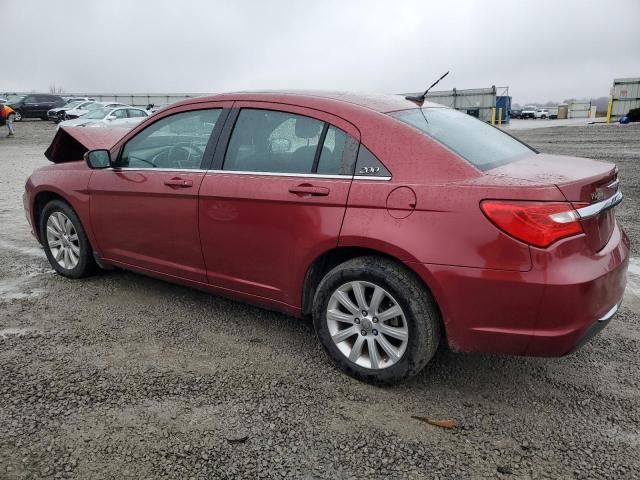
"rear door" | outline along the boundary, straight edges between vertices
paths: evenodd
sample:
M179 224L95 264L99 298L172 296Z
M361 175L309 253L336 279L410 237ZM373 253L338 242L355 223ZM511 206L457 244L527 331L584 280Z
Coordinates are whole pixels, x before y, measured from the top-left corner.
M127 128L128 124L128 113L126 108L119 108L121 109L116 109L111 112L104 121L110 126L115 127Z
M24 99L23 104L21 109L23 117L28 118L37 118L40 114L41 109L40 104L40 98L36 95L29 95Z
M295 306L300 306L301 287L307 268L319 254L337 245L355 165L359 133L352 124L323 112L281 104L237 102L216 150L213 168L206 174L200 190L199 211L200 233L209 282L218 287Z
M203 165L211 160L216 141L227 113L223 108L232 106L230 101L198 105L198 110L189 110L187 106L165 112L152 123L132 133L118 149L120 153L111 152L117 159L115 168L94 171L89 182L91 221L101 254L105 259L146 270L161 273L169 276L203 283L207 282L198 229L198 191L205 174Z
M140 109L133 109L129 108L131 109L127 109L127 118L124 126L128 127L132 127L136 125L142 121L148 116L146 112Z

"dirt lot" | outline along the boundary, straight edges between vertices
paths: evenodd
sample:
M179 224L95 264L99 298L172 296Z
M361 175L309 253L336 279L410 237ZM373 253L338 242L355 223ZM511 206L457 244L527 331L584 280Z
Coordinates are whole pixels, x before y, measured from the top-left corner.
M29 234L20 201L25 179L34 168L47 163L42 154L53 134L53 125L38 121L17 123L15 139L0 138L0 220L4 226L0 242L0 478L334 478L549 478L553 479L640 478L640 323L640 262L633 260L625 304L608 329L573 356L557 359L509 358L440 352L418 378L394 388L375 388L346 377L332 367L316 342L311 325L288 317L122 271L108 272L83 281L72 281L53 274L39 246ZM574 126L512 132L544 152L574 154L618 162L625 201L618 211L620 221L632 238L634 256L639 256L640 224L640 125L636 126ZM458 421L458 429L448 430L417 422L412 414Z

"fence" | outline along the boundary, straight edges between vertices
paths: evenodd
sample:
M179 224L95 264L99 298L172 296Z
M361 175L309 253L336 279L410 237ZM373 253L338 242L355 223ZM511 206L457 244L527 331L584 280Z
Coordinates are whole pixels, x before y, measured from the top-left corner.
M96 101L117 102L133 106L145 107L150 104L161 106L176 102L180 100L206 95L205 93L67 93L60 95L66 97L87 97L95 99ZM28 94L33 92L23 93L5 92L7 93L0 93L0 97L5 98L9 95L24 94Z

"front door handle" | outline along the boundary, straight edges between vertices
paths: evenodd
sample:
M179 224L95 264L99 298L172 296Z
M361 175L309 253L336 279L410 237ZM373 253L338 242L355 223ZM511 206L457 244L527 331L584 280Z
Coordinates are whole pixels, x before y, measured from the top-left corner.
M173 187L185 188L189 188L193 186L193 181L191 180L179 178L173 178L171 179L163 181L165 185Z
M310 184L302 184L289 188L289 192L301 196L327 196L331 189L324 187L314 186Z

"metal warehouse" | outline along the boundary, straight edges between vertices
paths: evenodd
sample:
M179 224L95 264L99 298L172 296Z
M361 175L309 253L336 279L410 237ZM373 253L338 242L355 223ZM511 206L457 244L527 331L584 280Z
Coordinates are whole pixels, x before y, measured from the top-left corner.
M569 105L568 114L568 118L572 119L581 118L590 118L591 102L589 101L574 101Z
M621 78L619 79L614 79L610 100L608 117L612 120L616 121L621 117L628 114L631 109L640 108L640 78Z

